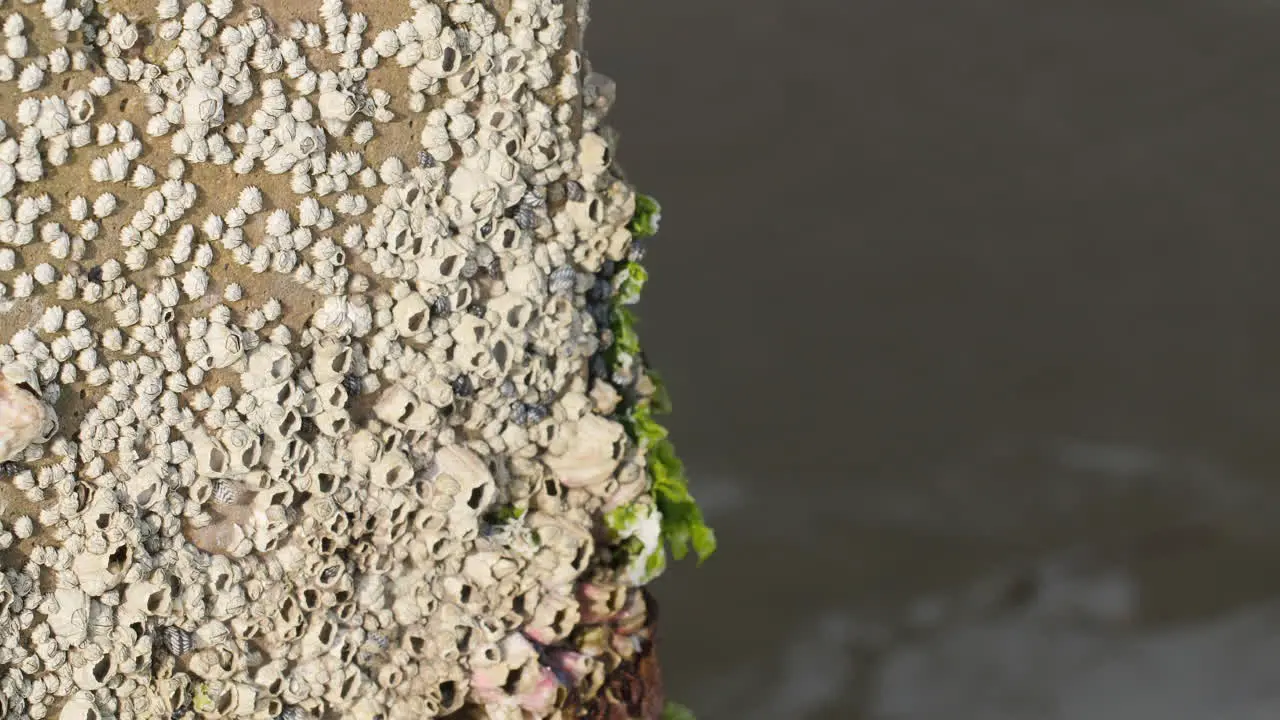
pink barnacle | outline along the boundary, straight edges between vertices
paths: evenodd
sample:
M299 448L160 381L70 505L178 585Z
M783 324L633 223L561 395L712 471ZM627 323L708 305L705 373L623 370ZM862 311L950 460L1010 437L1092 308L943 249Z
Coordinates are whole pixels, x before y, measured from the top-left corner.
M602 583L580 582L575 589L575 594L579 602L582 621L586 623L595 623L612 621L624 607L627 599L627 588L617 585Z
M580 683L588 677L594 668L596 663L595 659L583 653L564 649L554 649L547 654L552 670L561 673L564 679L572 682L567 684L575 684Z
M539 666L535 681L525 686L520 694L514 698L520 707L540 718L550 712L556 705L563 687L560 683L551 669L543 666Z
M11 460L18 457L28 446L36 442L47 440L53 431L56 421L40 398L31 392L5 378L0 377L0 462Z

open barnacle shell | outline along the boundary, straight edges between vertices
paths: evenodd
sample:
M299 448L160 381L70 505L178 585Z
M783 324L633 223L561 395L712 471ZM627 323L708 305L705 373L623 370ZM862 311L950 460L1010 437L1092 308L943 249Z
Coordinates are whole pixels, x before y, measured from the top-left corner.
M90 598L87 592L80 587L61 587L51 593L53 602L48 615L48 625L60 647L66 649L79 645L88 638L89 624Z
M353 365L354 351L350 345L331 337L325 337L318 342L313 351L311 369L317 383L342 382L350 371Z
M85 552L77 554L72 562L72 568L81 589L93 596L100 595L118 586L123 580L126 573L132 565L134 552L132 544L125 542L119 542L108 546L104 552Z
M58 716L58 720L100 720L104 717L99 710L93 694L87 690L80 690L65 702Z
M247 365L241 375L241 387L249 392L276 387L292 378L294 370L294 363L291 354L287 348L274 343L264 343L256 348L248 357Z
M483 512L491 503L496 491L496 484L488 467L482 458L469 448L459 445L451 445L442 448L436 452L427 476L435 495L450 498L451 506L448 511L451 516L474 517Z
M436 409L402 384L398 383L384 390L373 408L376 417L390 425L418 431L426 431L432 429L439 419Z
M599 485L609 478L623 458L628 446L628 439L622 424L591 414L564 426L559 436L543 460L556 474L558 479L566 486L574 488L585 488Z
M220 477L228 475L232 470L231 456L221 442L202 428L196 428L186 433L186 439L190 446L190 451L195 460L197 471L202 475L209 477Z
M206 369L223 368L230 367L244 356L244 339L240 330L225 323L211 323L205 335L204 340L207 346L207 354L196 362Z
M39 397L34 373L24 366L5 366L4 374L0 379L0 462L18 458L29 445L48 441L58 429L57 417Z

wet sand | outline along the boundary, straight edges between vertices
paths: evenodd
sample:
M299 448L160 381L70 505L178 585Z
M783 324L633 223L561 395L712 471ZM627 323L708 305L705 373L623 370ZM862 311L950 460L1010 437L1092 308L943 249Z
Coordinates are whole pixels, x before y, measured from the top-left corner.
M1253 637L1280 636L1280 622L1252 610L1280 598L1273 509L1280 498L1280 23L1280 4L1265 1L891 2L648 0L644 3L596 2L588 42L594 63L619 83L620 160L640 187L664 200L664 227L648 255L652 278L640 309L642 335L675 396L673 433L721 535L721 553L701 569L680 565L660 582L670 693L702 711L699 718L1176 718L1150 699L1164 682L1218 701L1206 707L1184 698L1180 712L1240 720L1275 711L1262 686L1179 673L1150 659L1152 646L1191 663L1276 663L1280 641L1233 652L1212 644L1215 629L1246 621ZM1036 582L1023 583L1021 603L986 599L980 621L955 609L984 579L1051 565L1063 553L1082 553L1126 588L1119 615L1071 634L1050 613L1029 624L1016 608L1040 608ZM964 658L943 648L1016 647L1035 683L1006 673L966 681ZM943 608L922 637L902 635L924 596ZM1086 681L1062 668L1086 662L1129 669ZM992 689L982 698L948 690L984 682ZM1088 596L1088 578L1062 581ZM1074 642L1094 654L1060 656Z

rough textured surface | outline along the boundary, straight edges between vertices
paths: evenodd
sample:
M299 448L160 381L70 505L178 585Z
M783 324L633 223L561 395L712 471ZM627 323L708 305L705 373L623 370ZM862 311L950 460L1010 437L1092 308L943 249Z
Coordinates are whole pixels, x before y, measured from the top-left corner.
M637 197L612 164L613 135L601 122L612 101L612 83L590 71L579 49L586 5L548 0L471 1L253 6L227 0L100 3L48 0L7 9L0 99L0 335L4 570L0 585L0 718L186 718L190 717L355 718L653 716L660 702L646 598L638 588L662 567L661 516L645 461L651 445L624 416L656 392L636 347L616 348L610 320L641 250L631 237Z

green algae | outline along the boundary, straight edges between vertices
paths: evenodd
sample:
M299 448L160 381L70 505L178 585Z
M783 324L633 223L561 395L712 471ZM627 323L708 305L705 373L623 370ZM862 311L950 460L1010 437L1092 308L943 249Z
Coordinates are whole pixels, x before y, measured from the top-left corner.
M644 449L651 486L651 496L661 516L661 533L664 551L645 559L646 575L654 578L665 566L665 552L677 560L684 559L692 549L700 563L716 550L714 530L707 525L700 509L690 492L688 478L667 431L653 416L672 412L671 400L660 375L646 364L641 368L652 390L622 409L621 419L631 438ZM640 339L635 327L637 317L627 306L637 303L649 273L637 262L629 261L618 268L610 316L613 341L607 355L611 369L629 366L642 358ZM657 233L662 209L657 201L647 195L638 195L634 215L628 226L634 237L643 240ZM605 521L616 534L636 524L638 508L615 509Z

